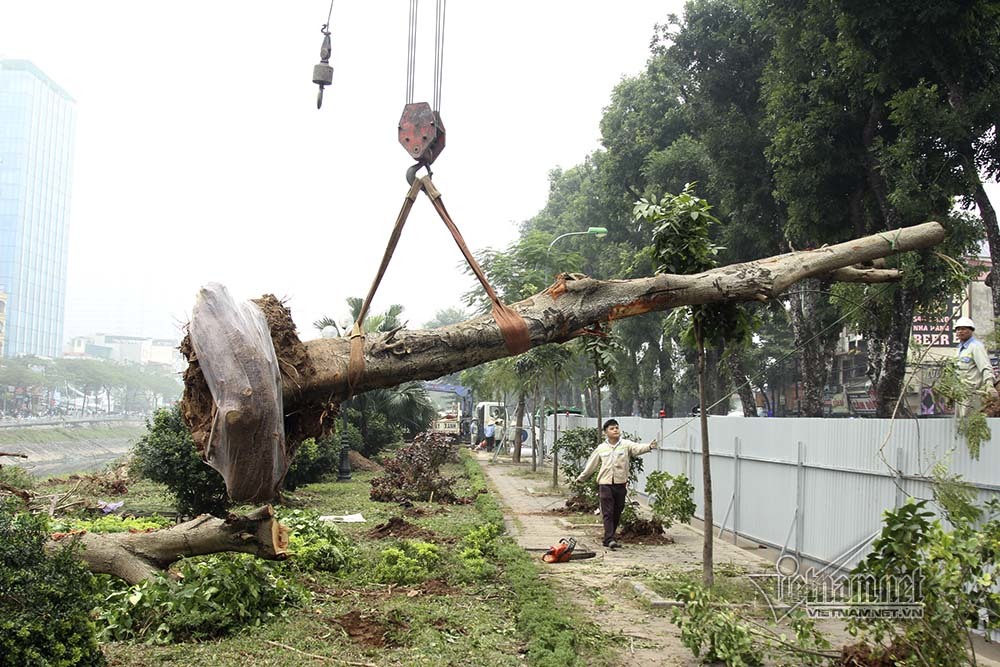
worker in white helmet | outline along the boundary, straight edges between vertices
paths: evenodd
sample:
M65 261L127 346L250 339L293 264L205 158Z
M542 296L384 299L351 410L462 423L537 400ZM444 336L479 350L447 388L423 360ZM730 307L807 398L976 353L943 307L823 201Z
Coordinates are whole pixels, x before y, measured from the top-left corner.
M968 391L968 397L964 400L960 400L956 406L956 416L960 418L981 410L983 397L988 393L996 394L997 390L995 386L997 381L985 347L974 335L975 325L972 319L967 317L961 317L954 321L953 327L959 342L956 355L956 363L959 380Z

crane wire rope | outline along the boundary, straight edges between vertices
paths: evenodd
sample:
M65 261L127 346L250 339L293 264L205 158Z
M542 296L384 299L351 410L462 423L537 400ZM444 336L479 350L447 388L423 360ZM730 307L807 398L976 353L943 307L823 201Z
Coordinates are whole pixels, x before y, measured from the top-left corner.
M409 22L406 81L406 104L413 104L414 94L415 65L416 47L417 21L418 17L418 0L410 0Z
M446 0L436 0L435 47L434 82L432 110L440 112L441 102L443 70L443 61L446 7Z
M332 12L334 1L335 0L331 0L330 5L328 12L328 17L326 22L323 26L324 31L328 30L332 16Z
M436 0L435 15L434 57L433 74L433 98L432 109L439 112L441 106L443 74L444 43L447 0ZM410 9L409 14L406 82L406 104L412 104L414 100L415 88L415 79L419 5L419 0L410 0Z

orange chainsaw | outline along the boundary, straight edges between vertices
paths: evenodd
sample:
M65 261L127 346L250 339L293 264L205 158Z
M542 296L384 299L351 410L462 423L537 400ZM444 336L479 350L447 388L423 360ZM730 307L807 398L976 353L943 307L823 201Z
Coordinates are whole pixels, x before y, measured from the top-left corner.
M559 543L549 548L542 557L542 560L547 563L556 563L567 562L571 560L585 559L595 557L597 553L590 551L577 551L575 538L570 537L560 539Z

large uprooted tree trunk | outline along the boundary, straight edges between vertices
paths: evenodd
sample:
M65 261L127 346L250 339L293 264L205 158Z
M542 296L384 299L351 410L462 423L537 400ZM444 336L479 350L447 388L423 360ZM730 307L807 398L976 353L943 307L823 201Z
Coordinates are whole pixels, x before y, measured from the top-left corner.
M288 530L275 519L271 507L265 506L246 516L230 515L226 520L205 514L182 524L151 532L96 534L85 531L54 535L46 547L50 549L60 548L72 540L83 544L79 556L93 573L112 575L134 584L149 578L162 571L181 558L227 551L250 553L269 560L281 560L287 556Z
M340 401L351 395L412 380L434 378L510 355L498 325L489 315L438 329L370 334L363 343L364 372L352 387L347 381L351 342L345 338L299 342L289 311L271 295L255 301L264 317L245 304L237 307L221 285L209 285L200 291L182 350L188 358L182 413L204 458L224 475L231 497L239 501L267 501L277 493L298 441L323 434L331 426ZM605 281L563 274L546 290L511 306L526 320L532 346L572 340L597 323L694 304L773 299L799 280L821 276L840 281L881 282L899 279L898 271L855 268L890 254L938 245L944 238L943 226L932 222L805 252L797 252L719 268L695 275L659 275L641 279Z

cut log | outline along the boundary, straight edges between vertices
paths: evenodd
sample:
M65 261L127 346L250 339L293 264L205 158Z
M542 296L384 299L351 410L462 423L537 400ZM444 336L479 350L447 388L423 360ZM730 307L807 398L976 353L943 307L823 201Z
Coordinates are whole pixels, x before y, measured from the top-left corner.
M607 281L563 274L547 290L510 306L527 321L532 346L571 340L595 324L681 306L737 301L775 299L797 281L818 276L857 282L881 282L900 278L895 270L855 268L892 254L934 246L944 240L944 228L934 221L831 246L722 267L694 275L663 274L645 278ZM436 378L509 355L497 324L488 315L445 327L424 331L397 330L389 333L369 335L364 344L365 370L353 393L397 385L407 381ZM267 316L282 378L286 439L290 444L323 433L336 412L338 402L349 396L347 372L350 349L349 339L321 339L302 344L295 335L290 313L272 297L265 297ZM202 355L190 355L191 345L181 344L189 360L182 411L196 441L203 449L211 437L215 407L198 367ZM265 470L248 462L226 473L240 478L226 481L230 489L249 489L255 496L232 495L237 500L267 501L262 494L283 470ZM212 452L219 446L235 450L227 455L233 458L244 442L211 443ZM239 413L251 432L256 416L247 412ZM193 341L199 328L192 319L190 332ZM238 356L228 362L238 366L242 359ZM193 318L204 312L196 307Z
M81 543L80 557L92 572L113 575L133 585L160 573L181 558L230 551L249 553L268 560L281 560L287 557L288 529L277 521L271 506L264 506L245 516L230 515L225 520L206 514L172 527L146 533L115 533L103 534L84 532L57 534L45 546L50 550L61 548L71 541Z

